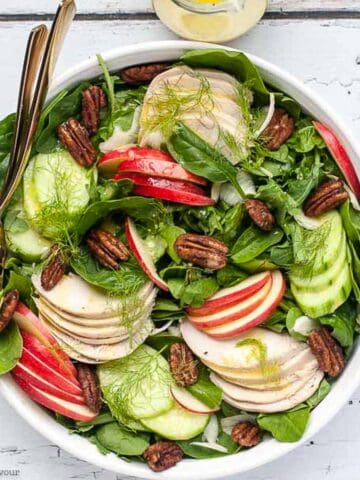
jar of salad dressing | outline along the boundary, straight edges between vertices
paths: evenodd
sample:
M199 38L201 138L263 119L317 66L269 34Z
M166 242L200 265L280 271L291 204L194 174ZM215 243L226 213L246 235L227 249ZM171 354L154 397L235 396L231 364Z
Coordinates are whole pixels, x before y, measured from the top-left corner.
M267 5L267 0L153 0L153 6L159 18L164 24L181 37L192 40L215 42L227 42L241 35L251 28L260 20L264 13Z

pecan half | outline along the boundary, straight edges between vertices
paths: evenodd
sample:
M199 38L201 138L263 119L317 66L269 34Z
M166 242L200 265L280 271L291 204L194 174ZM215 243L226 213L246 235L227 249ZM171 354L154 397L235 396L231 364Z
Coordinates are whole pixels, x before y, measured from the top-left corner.
M0 311L0 333L6 328L12 318L18 304L20 295L18 289L13 289L6 294L3 300Z
M169 68L171 64L169 63L150 63L131 67L124 69L120 72L121 77L125 82L130 84L137 85L146 83L150 83L155 77Z
M345 362L342 348L326 327L322 326L320 329L314 330L311 332L308 338L308 342L312 352L318 361L319 367L322 371L328 374L332 377L336 377L341 373L345 366Z
M184 343L173 343L170 348L169 360L170 370L173 377L175 381L177 386L182 387L193 385L198 379L199 373L197 363L190 348Z
M348 199L349 195L345 189L343 183L340 179L333 179L320 185L308 198L305 203L303 208L304 212L307 216L317 216L337 207Z
M260 443L262 439L259 427L251 422L249 421L241 421L234 426L232 430L231 436L233 441L243 447L252 447Z
M262 134L262 138L264 139L265 145L268 149L274 151L279 149L288 139L292 134L294 130L295 126L294 120L287 112L287 111L281 108L276 108L269 124L266 128Z
M174 246L175 250L179 257L186 261L210 270L218 270L222 268L226 265L227 261L226 255L230 249L222 242L210 236L188 233L184 233L177 237Z
M183 453L181 449L175 442L167 441L161 441L149 446L144 453L144 457L148 464L151 469L156 472L160 472L172 467L176 465L183 457Z
M100 120L100 113L101 109L105 107L107 102L106 100L106 96L102 88L96 85L93 85L88 88L82 92L82 122L85 127L90 135L96 134L99 124Z
M119 269L119 261L127 261L130 256L126 246L122 243L123 242L110 232L102 229L98 229L96 230L92 230L88 235L85 240L91 253L93 254L100 264L109 269Z
M91 366L86 364L78 363L76 366L78 374L78 380L82 389L84 398L86 403L90 410L97 414L100 412L102 405L102 401L100 387L98 378L95 369Z
M76 119L71 117L64 123L57 127L57 133L60 141L78 163L82 166L92 166L96 161L96 150L92 144L88 133L85 127Z
M275 224L275 219L269 208L263 201L254 199L250 199L245 201L245 207L249 215L252 220L261 230L266 231L271 231Z
M50 253L49 260L43 269L41 275L41 284L44 289L48 291L55 287L59 282L66 272L67 268L67 262L63 253L57 244L54 244L51 248Z

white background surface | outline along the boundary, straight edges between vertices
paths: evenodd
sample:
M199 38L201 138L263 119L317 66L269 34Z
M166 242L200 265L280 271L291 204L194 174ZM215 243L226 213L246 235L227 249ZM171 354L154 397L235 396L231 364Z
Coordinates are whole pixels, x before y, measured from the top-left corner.
M336 108L356 134L360 135L360 0L270 0L269 11L265 19L249 33L231 45L263 57L286 69L307 83ZM351 401L332 422L307 444L284 458L239 477L245 480L360 480L360 389ZM62 71L93 54L118 46L143 41L176 38L152 16L150 0L78 0L79 17L72 27L59 62L58 71ZM72 457L49 442L34 431L0 398L0 478L17 478L29 480L68 480L72 479L95 480L130 480L130 477L123 477L96 468ZM0 0L0 66L1 76L0 117L11 111L15 106L19 73L28 32L32 26L46 20L56 8L57 0ZM5 477L1 470L9 470L14 475ZM232 477L225 480L236 480Z

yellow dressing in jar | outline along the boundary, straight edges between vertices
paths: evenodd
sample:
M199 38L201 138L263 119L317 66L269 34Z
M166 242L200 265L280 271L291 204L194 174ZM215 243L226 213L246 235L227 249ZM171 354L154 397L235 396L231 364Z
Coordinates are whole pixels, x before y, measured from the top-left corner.
M156 12L161 21L169 28L180 36L187 39L194 40L214 42L227 42L243 34L258 22L264 14L267 4L267 0L153 0L153 5Z

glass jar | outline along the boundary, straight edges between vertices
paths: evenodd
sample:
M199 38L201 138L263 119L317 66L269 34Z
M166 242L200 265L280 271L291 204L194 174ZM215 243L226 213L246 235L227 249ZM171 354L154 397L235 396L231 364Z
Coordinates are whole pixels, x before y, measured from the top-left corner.
M243 34L257 23L261 18L266 10L267 0L153 0L153 5L156 12L161 21L169 28L180 36L186 39L213 42L227 42Z

